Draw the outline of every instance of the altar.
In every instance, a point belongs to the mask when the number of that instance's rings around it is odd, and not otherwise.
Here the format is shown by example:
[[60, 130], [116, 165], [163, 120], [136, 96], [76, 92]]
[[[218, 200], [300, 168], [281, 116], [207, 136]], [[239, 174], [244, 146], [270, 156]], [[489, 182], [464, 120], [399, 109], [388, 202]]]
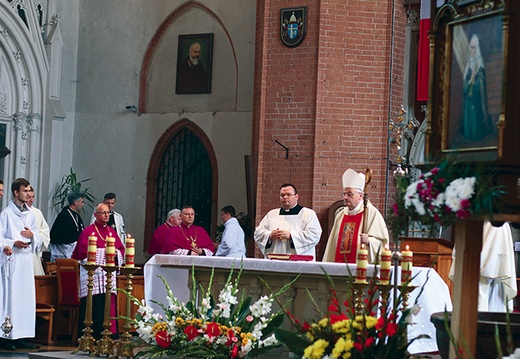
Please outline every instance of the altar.
[[[282, 261], [252, 258], [237, 259], [222, 257], [199, 257], [164, 255], [155, 255], [145, 264], [144, 272], [146, 304], [152, 307], [156, 313], [163, 314], [162, 309], [151, 301], [152, 299], [165, 304], [167, 295], [163, 282], [158, 276], [164, 276], [174, 295], [182, 302], [188, 302], [193, 289], [191, 269], [194, 268], [194, 278], [198, 285], [207, 290], [210, 274], [214, 272], [212, 292], [216, 296], [227, 280], [231, 268], [235, 268], [236, 273], [242, 266], [242, 273], [240, 281], [240, 290], [251, 296], [253, 301], [266, 294], [271, 294], [262, 281], [263, 279], [274, 292], [300, 275], [289, 291], [280, 298], [284, 303], [290, 301], [288, 309], [298, 320], [312, 320], [316, 315], [311, 301], [308, 296], [308, 290], [318, 305], [321, 311], [325, 313], [329, 305], [331, 285], [325, 275], [324, 270], [334, 282], [339, 296], [346, 291], [346, 279], [350, 274], [355, 275], [355, 266], [338, 263]], [[432, 313], [453, 309], [448, 287], [435, 270], [421, 267], [413, 267], [413, 276], [412, 285], [419, 287], [410, 294], [410, 306], [417, 304], [422, 308], [413, 319], [414, 324], [409, 326], [408, 332], [409, 340], [423, 334], [431, 338], [417, 340], [408, 348], [411, 353], [437, 352], [434, 325], [429, 321]], [[368, 266], [367, 277], [373, 276], [374, 266]]]

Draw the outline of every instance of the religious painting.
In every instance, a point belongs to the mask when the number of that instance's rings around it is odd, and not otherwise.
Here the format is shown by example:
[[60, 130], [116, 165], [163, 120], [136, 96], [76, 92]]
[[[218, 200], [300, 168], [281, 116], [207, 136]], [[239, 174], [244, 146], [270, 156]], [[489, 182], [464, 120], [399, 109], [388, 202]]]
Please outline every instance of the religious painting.
[[300, 7], [296, 8], [289, 8], [281, 9], [280, 14], [280, 36], [282, 43], [288, 47], [296, 47], [300, 45], [303, 41], [305, 37], [306, 33], [306, 21], [307, 7]]
[[450, 38], [449, 46], [449, 70], [450, 75], [447, 119], [444, 130], [446, 142], [443, 150], [454, 151], [461, 151], [475, 149], [482, 150], [496, 148], [498, 144], [498, 124], [502, 111], [502, 87], [504, 79], [504, 69], [503, 16], [500, 14], [491, 16], [450, 24], [449, 29]]
[[176, 94], [198, 94], [211, 93], [212, 56], [213, 54], [213, 33], [206, 33], [204, 34], [197, 34], [179, 35], [178, 42], [176, 81]]
[[345, 223], [345, 224], [341, 238], [340, 251], [340, 253], [351, 253], [352, 251], [352, 247], [355, 231], [355, 223], [349, 222]]

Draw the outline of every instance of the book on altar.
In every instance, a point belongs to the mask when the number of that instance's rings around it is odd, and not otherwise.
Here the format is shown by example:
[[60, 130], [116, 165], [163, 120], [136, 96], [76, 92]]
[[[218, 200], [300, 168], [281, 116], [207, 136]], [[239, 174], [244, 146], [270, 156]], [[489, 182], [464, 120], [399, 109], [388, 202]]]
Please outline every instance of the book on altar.
[[291, 254], [282, 254], [271, 253], [267, 254], [267, 257], [272, 260], [277, 260], [296, 261], [311, 261], [315, 258], [311, 255], [307, 255]]

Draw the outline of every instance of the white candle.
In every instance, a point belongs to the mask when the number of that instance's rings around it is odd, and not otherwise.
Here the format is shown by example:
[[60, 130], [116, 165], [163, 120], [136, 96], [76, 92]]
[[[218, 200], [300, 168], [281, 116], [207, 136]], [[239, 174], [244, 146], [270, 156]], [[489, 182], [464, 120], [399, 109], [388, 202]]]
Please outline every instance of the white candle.
[[110, 233], [109, 235], [106, 239], [106, 247], [105, 252], [106, 258], [105, 265], [108, 266], [114, 266], [115, 264], [115, 238], [110, 236], [112, 235]]
[[405, 251], [402, 252], [401, 273], [401, 283], [404, 284], [410, 281], [411, 281], [412, 275], [412, 268], [413, 252], [409, 250], [409, 245], [406, 245]]
[[390, 284], [390, 278], [391, 262], [392, 252], [385, 245], [385, 247], [381, 253], [380, 272], [380, 278], [379, 280], [380, 284], [386, 285]]
[[125, 267], [132, 268], [135, 266], [134, 257], [135, 259], [135, 239], [130, 236], [132, 235], [128, 234], [126, 241], [125, 256]]
[[96, 264], [97, 241], [97, 238], [93, 232], [92, 235], [88, 237], [88, 241], [87, 260], [87, 265], [92, 265]]
[[369, 250], [365, 249], [365, 245], [364, 242], [363, 244], [362, 242], [360, 250], [359, 248], [357, 252], [356, 273], [356, 278], [355, 282], [358, 283], [367, 283], [366, 278], [366, 273], [368, 265], [368, 251]]

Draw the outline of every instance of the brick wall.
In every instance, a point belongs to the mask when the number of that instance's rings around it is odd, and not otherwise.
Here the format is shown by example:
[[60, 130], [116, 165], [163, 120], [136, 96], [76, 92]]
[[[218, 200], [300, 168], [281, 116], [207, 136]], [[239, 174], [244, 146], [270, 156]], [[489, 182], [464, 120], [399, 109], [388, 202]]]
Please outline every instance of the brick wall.
[[[397, 5], [394, 42], [394, 61], [390, 61], [392, 46], [391, 18], [392, 10], [391, 3], [377, 0], [339, 1], [285, 1], [283, 7], [308, 6], [307, 32], [304, 42], [297, 48], [288, 48], [281, 43], [279, 32], [280, 5], [276, 2], [257, 1], [258, 30], [256, 41], [255, 92], [252, 153], [256, 160], [257, 184], [256, 225], [267, 211], [279, 206], [278, 189], [282, 182], [292, 182], [299, 188], [300, 204], [313, 208], [319, 216], [324, 232], [318, 248], [318, 259], [324, 249], [329, 232], [327, 210], [336, 201], [340, 199], [342, 173], [349, 167], [362, 172], [369, 166], [373, 174], [369, 195], [373, 203], [382, 211], [385, 203], [387, 167], [387, 130], [389, 110], [393, 114], [402, 100], [402, 91], [405, 21], [404, 7]], [[285, 150], [275, 142], [277, 140], [290, 149], [287, 160]], [[393, 81], [390, 87], [390, 66]]]

